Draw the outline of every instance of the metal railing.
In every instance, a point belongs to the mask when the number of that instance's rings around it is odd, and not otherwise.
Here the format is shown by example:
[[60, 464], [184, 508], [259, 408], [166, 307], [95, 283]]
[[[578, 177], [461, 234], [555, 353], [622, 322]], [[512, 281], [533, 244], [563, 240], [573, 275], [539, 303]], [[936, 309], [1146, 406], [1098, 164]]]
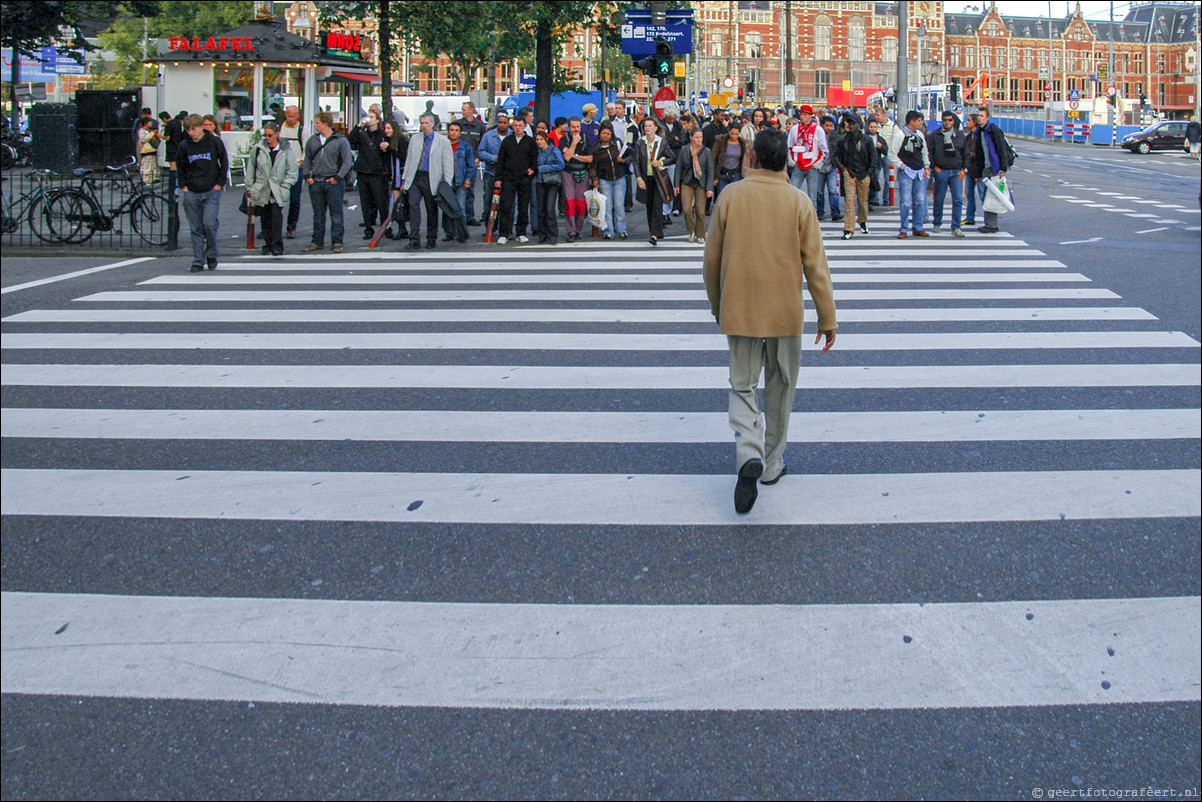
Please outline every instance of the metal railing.
[[0, 240], [6, 246], [56, 248], [86, 247], [94, 249], [157, 249], [166, 247], [168, 230], [168, 195], [166, 170], [154, 183], [144, 183], [135, 165], [128, 163], [114, 168], [63, 174], [20, 168], [3, 171]]

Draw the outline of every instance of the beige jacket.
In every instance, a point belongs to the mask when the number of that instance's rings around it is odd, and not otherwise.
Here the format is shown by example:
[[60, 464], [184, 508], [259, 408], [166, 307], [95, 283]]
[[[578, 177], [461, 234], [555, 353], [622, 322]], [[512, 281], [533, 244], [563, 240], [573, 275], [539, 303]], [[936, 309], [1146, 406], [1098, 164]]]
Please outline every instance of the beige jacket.
[[819, 330], [833, 330], [837, 328], [830, 273], [814, 206], [806, 195], [790, 185], [785, 172], [752, 169], [743, 180], [726, 186], [713, 208], [706, 239], [704, 279], [712, 310], [723, 334], [765, 338], [802, 335], [803, 318], [803, 277], [817, 311]]

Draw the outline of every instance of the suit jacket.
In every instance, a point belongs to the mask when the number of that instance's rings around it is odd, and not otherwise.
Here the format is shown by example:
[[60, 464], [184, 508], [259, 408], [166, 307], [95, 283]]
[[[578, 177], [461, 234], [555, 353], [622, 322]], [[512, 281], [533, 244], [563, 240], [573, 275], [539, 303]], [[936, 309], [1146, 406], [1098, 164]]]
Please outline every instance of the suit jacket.
[[[454, 182], [454, 167], [452, 150], [448, 138], [434, 132], [429, 161], [429, 185], [433, 193], [442, 181]], [[419, 167], [425, 145], [425, 135], [419, 131], [410, 138], [403, 175], [404, 184], [407, 190], [411, 186]]]
[[[835, 310], [830, 273], [814, 206], [806, 195], [791, 186], [784, 171], [752, 169], [743, 180], [727, 185], [714, 204], [707, 233], [703, 272], [711, 309], [723, 334], [765, 338], [801, 335], [803, 320], [803, 278], [817, 311], [819, 330], [836, 329]], [[765, 242], [773, 242], [773, 247], [763, 248]]]

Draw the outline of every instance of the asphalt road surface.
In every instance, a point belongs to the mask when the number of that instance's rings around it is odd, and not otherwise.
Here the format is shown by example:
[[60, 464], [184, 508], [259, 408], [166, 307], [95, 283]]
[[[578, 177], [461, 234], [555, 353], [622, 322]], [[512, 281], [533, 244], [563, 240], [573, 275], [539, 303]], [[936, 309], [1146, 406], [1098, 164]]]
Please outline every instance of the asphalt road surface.
[[1144, 157], [1081, 146], [1017, 143], [1016, 212], [1003, 216], [1001, 234], [896, 241], [896, 211], [874, 212], [868, 235], [840, 241], [840, 224], [823, 223], [841, 324], [836, 348], [824, 356], [806, 341], [784, 477], [745, 517], [733, 513], [734, 452], [726, 417], [726, 354], [699, 281], [700, 248], [684, 241], [679, 223], [657, 250], [643, 242], [449, 247], [408, 257], [394, 248], [268, 259], [230, 249], [216, 272], [187, 274], [188, 256], [3, 259], [2, 792], [7, 798], [1027, 798], [1198, 789], [1200, 768], [1200, 389], [1198, 164], [1175, 154]]

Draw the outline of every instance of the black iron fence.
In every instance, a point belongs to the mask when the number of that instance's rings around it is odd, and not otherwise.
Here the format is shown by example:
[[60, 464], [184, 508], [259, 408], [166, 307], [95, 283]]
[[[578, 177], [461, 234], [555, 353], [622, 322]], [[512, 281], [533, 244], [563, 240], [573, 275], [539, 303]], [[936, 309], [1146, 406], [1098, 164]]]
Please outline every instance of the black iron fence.
[[103, 169], [80, 174], [59, 174], [25, 168], [8, 169], [2, 173], [2, 241], [5, 246], [31, 246], [57, 248], [85, 245], [90, 248], [137, 249], [159, 249], [167, 246], [169, 218], [169, 197], [166, 171], [150, 183], [144, 182], [134, 166], [127, 165], [120, 169]]

